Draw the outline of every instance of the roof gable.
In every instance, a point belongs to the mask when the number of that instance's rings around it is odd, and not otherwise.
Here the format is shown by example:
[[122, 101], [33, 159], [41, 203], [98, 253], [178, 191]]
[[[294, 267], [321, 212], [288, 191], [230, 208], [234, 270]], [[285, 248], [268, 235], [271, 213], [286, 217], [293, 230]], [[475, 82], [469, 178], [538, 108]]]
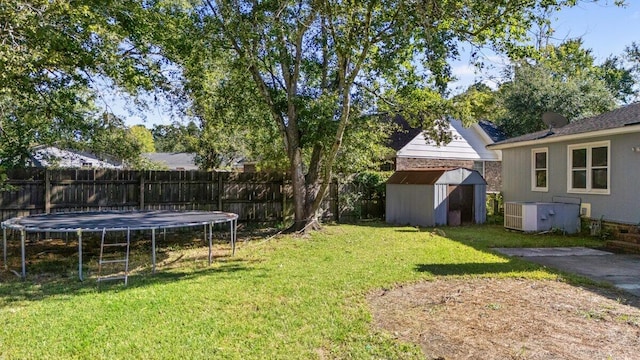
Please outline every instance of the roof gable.
[[397, 157], [424, 158], [489, 161], [497, 161], [501, 160], [500, 153], [486, 148], [487, 145], [492, 143], [491, 137], [487, 134], [483, 132], [483, 128], [476, 124], [469, 127], [465, 127], [460, 120], [450, 120], [449, 127], [452, 137], [452, 141], [445, 145], [439, 146], [430, 142], [425, 139], [424, 134], [420, 131], [405, 145], [397, 151]]

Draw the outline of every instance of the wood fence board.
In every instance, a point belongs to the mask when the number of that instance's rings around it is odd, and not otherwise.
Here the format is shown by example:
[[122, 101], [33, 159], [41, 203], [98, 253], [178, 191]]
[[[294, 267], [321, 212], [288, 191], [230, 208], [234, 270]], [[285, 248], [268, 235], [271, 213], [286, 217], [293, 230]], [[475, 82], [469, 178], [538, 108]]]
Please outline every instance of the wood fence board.
[[[239, 173], [191, 170], [187, 171], [147, 171], [103, 169], [43, 169], [30, 168], [7, 170], [8, 182], [15, 190], [0, 193], [0, 216], [3, 221], [12, 217], [48, 212], [92, 211], [103, 210], [200, 210], [213, 211], [218, 210], [238, 213], [240, 221], [255, 222], [285, 222], [293, 219], [293, 193], [290, 181], [281, 174], [259, 173]], [[352, 219], [349, 213], [340, 213], [340, 198], [345, 191], [358, 191], [352, 187], [332, 183], [323, 204], [325, 219], [339, 220], [339, 215]], [[383, 199], [371, 199], [363, 198], [356, 218], [367, 212], [367, 216], [384, 213]]]

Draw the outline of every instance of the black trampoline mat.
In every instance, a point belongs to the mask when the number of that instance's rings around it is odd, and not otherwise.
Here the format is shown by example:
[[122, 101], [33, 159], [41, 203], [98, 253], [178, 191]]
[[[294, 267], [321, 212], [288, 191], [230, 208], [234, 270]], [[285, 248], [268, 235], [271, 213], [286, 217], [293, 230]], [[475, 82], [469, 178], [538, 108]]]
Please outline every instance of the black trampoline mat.
[[88, 232], [122, 230], [128, 230], [163, 229], [167, 228], [186, 227], [219, 223], [230, 222], [238, 218], [238, 214], [216, 211], [170, 211], [159, 210], [155, 211], [109, 211], [87, 212], [73, 212], [42, 214], [13, 218], [1, 223], [3, 228], [14, 229], [30, 232], [74, 232], [79, 231]]

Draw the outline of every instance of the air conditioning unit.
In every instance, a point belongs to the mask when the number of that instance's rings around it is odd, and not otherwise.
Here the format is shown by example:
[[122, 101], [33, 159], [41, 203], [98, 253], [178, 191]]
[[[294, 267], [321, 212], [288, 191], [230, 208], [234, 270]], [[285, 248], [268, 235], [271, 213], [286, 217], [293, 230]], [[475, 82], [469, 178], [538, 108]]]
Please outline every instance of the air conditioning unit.
[[568, 233], [574, 233], [579, 231], [580, 227], [580, 205], [578, 204], [551, 202], [505, 202], [504, 207], [504, 227], [508, 229], [518, 230], [528, 232], [537, 232], [548, 231], [554, 229], [558, 229]]

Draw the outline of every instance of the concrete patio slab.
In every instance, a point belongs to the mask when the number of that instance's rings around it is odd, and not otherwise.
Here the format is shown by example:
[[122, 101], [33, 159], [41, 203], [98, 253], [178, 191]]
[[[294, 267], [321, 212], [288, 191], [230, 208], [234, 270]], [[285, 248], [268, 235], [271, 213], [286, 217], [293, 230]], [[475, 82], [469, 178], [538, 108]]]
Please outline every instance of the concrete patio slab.
[[580, 247], [574, 248], [493, 248], [498, 252], [510, 256], [520, 257], [526, 260], [566, 272], [581, 275], [596, 281], [607, 282], [636, 296], [640, 296], [640, 255], [624, 254], [619, 254], [598, 250]]
[[494, 248], [494, 250], [504, 254], [512, 256], [525, 257], [550, 256], [574, 256], [597, 255], [611, 255], [614, 253], [589, 248], [583, 247], [556, 247], [554, 248]]

